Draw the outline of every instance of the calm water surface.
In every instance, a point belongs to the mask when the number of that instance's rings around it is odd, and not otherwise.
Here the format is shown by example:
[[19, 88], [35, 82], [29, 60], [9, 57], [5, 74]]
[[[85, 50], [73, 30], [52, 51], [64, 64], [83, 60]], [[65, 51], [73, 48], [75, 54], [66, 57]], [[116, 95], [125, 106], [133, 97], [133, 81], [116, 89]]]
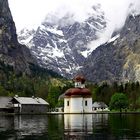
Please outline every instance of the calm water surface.
[[7, 116], [1, 115], [0, 118], [0, 140], [140, 140], [140, 114], [129, 114], [125, 115], [113, 114], [89, 114], [87, 115], [35, 115]]

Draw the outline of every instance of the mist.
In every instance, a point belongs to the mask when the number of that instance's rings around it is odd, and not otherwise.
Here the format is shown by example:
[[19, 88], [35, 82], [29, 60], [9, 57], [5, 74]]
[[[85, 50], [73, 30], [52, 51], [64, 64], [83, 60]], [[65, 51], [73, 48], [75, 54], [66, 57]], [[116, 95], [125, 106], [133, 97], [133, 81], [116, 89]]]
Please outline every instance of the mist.
[[65, 14], [69, 13], [74, 16], [72, 16], [73, 20], [75, 20], [81, 22], [88, 18], [94, 12], [92, 8], [93, 5], [101, 4], [100, 10], [104, 12], [104, 15], [107, 23], [107, 27], [103, 31], [98, 33], [99, 40], [94, 41], [89, 44], [88, 47], [91, 48], [91, 47], [95, 48], [101, 44], [108, 41], [111, 37], [113, 32], [122, 28], [125, 23], [127, 17], [131, 14], [134, 16], [140, 14], [140, 0], [50, 0], [9, 0], [10, 7], [16, 26], [18, 31], [19, 31], [25, 27], [28, 28], [35, 28], [40, 25], [42, 21], [46, 18], [48, 18], [46, 16], [50, 14], [50, 13], [56, 15], [58, 19], [63, 17]]
[[98, 47], [98, 46], [103, 44], [107, 42], [111, 39], [112, 35], [114, 32], [119, 30], [123, 27], [128, 16], [131, 15], [136, 16], [140, 14], [140, 1], [138, 0], [119, 0], [115, 1], [111, 0], [102, 1], [104, 0], [99, 0], [100, 3], [102, 8], [105, 13], [106, 20], [107, 24], [107, 27], [101, 32], [97, 33], [99, 39], [96, 40], [89, 43], [87, 47], [92, 51]]

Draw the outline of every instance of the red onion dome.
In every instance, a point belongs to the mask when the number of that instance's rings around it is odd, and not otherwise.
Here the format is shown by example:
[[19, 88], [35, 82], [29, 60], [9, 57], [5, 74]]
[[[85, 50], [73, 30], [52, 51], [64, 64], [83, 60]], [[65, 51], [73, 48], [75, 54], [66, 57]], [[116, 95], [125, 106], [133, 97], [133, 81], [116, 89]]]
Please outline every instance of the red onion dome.
[[79, 76], [76, 76], [73, 80], [76, 82], [81, 82], [82, 84], [85, 83], [86, 80], [85, 79], [83, 76], [77, 75]]
[[91, 96], [91, 93], [89, 89], [85, 88], [72, 88], [68, 89], [65, 93], [65, 96], [71, 96], [75, 95], [86, 96]]

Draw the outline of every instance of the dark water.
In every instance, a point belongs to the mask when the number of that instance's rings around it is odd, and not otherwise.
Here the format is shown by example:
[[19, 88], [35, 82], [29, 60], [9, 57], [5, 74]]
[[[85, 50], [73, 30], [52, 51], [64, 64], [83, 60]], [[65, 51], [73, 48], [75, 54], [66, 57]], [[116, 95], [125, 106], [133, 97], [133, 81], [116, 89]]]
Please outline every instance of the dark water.
[[0, 140], [140, 140], [140, 114], [129, 114], [125, 115], [113, 114], [107, 115], [109, 114], [92, 114], [94, 115], [88, 114], [90, 115], [40, 115], [33, 115], [9, 116], [0, 116]]

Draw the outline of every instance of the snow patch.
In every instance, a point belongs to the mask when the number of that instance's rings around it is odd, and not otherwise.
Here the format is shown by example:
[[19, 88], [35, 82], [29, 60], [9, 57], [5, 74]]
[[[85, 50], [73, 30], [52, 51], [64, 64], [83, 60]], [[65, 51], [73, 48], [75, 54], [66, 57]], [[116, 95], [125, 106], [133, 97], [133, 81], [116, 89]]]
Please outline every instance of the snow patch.
[[120, 34], [117, 35], [110, 39], [107, 43], [110, 43], [116, 40], [116, 39], [120, 37]]
[[86, 50], [80, 53], [86, 58], [89, 56], [90, 53], [91, 55], [92, 49], [88, 50]]
[[98, 31], [100, 31], [98, 28], [91, 24], [87, 22], [88, 25], [92, 28]]
[[[24, 40], [23, 38], [23, 40], [19, 40], [21, 44], [26, 45], [32, 40], [33, 36], [29, 36], [28, 38]], [[31, 48], [30, 44], [29, 47], [30, 48]]]
[[64, 55], [63, 51], [60, 50], [56, 47], [52, 49], [53, 55], [52, 57], [57, 57], [61, 58], [65, 56]]
[[58, 28], [47, 28], [47, 31], [52, 32], [50, 33], [56, 34], [62, 36], [64, 36], [62, 31], [57, 29]]
[[67, 43], [67, 40], [63, 39], [59, 39], [59, 42], [62, 43], [62, 42]]

